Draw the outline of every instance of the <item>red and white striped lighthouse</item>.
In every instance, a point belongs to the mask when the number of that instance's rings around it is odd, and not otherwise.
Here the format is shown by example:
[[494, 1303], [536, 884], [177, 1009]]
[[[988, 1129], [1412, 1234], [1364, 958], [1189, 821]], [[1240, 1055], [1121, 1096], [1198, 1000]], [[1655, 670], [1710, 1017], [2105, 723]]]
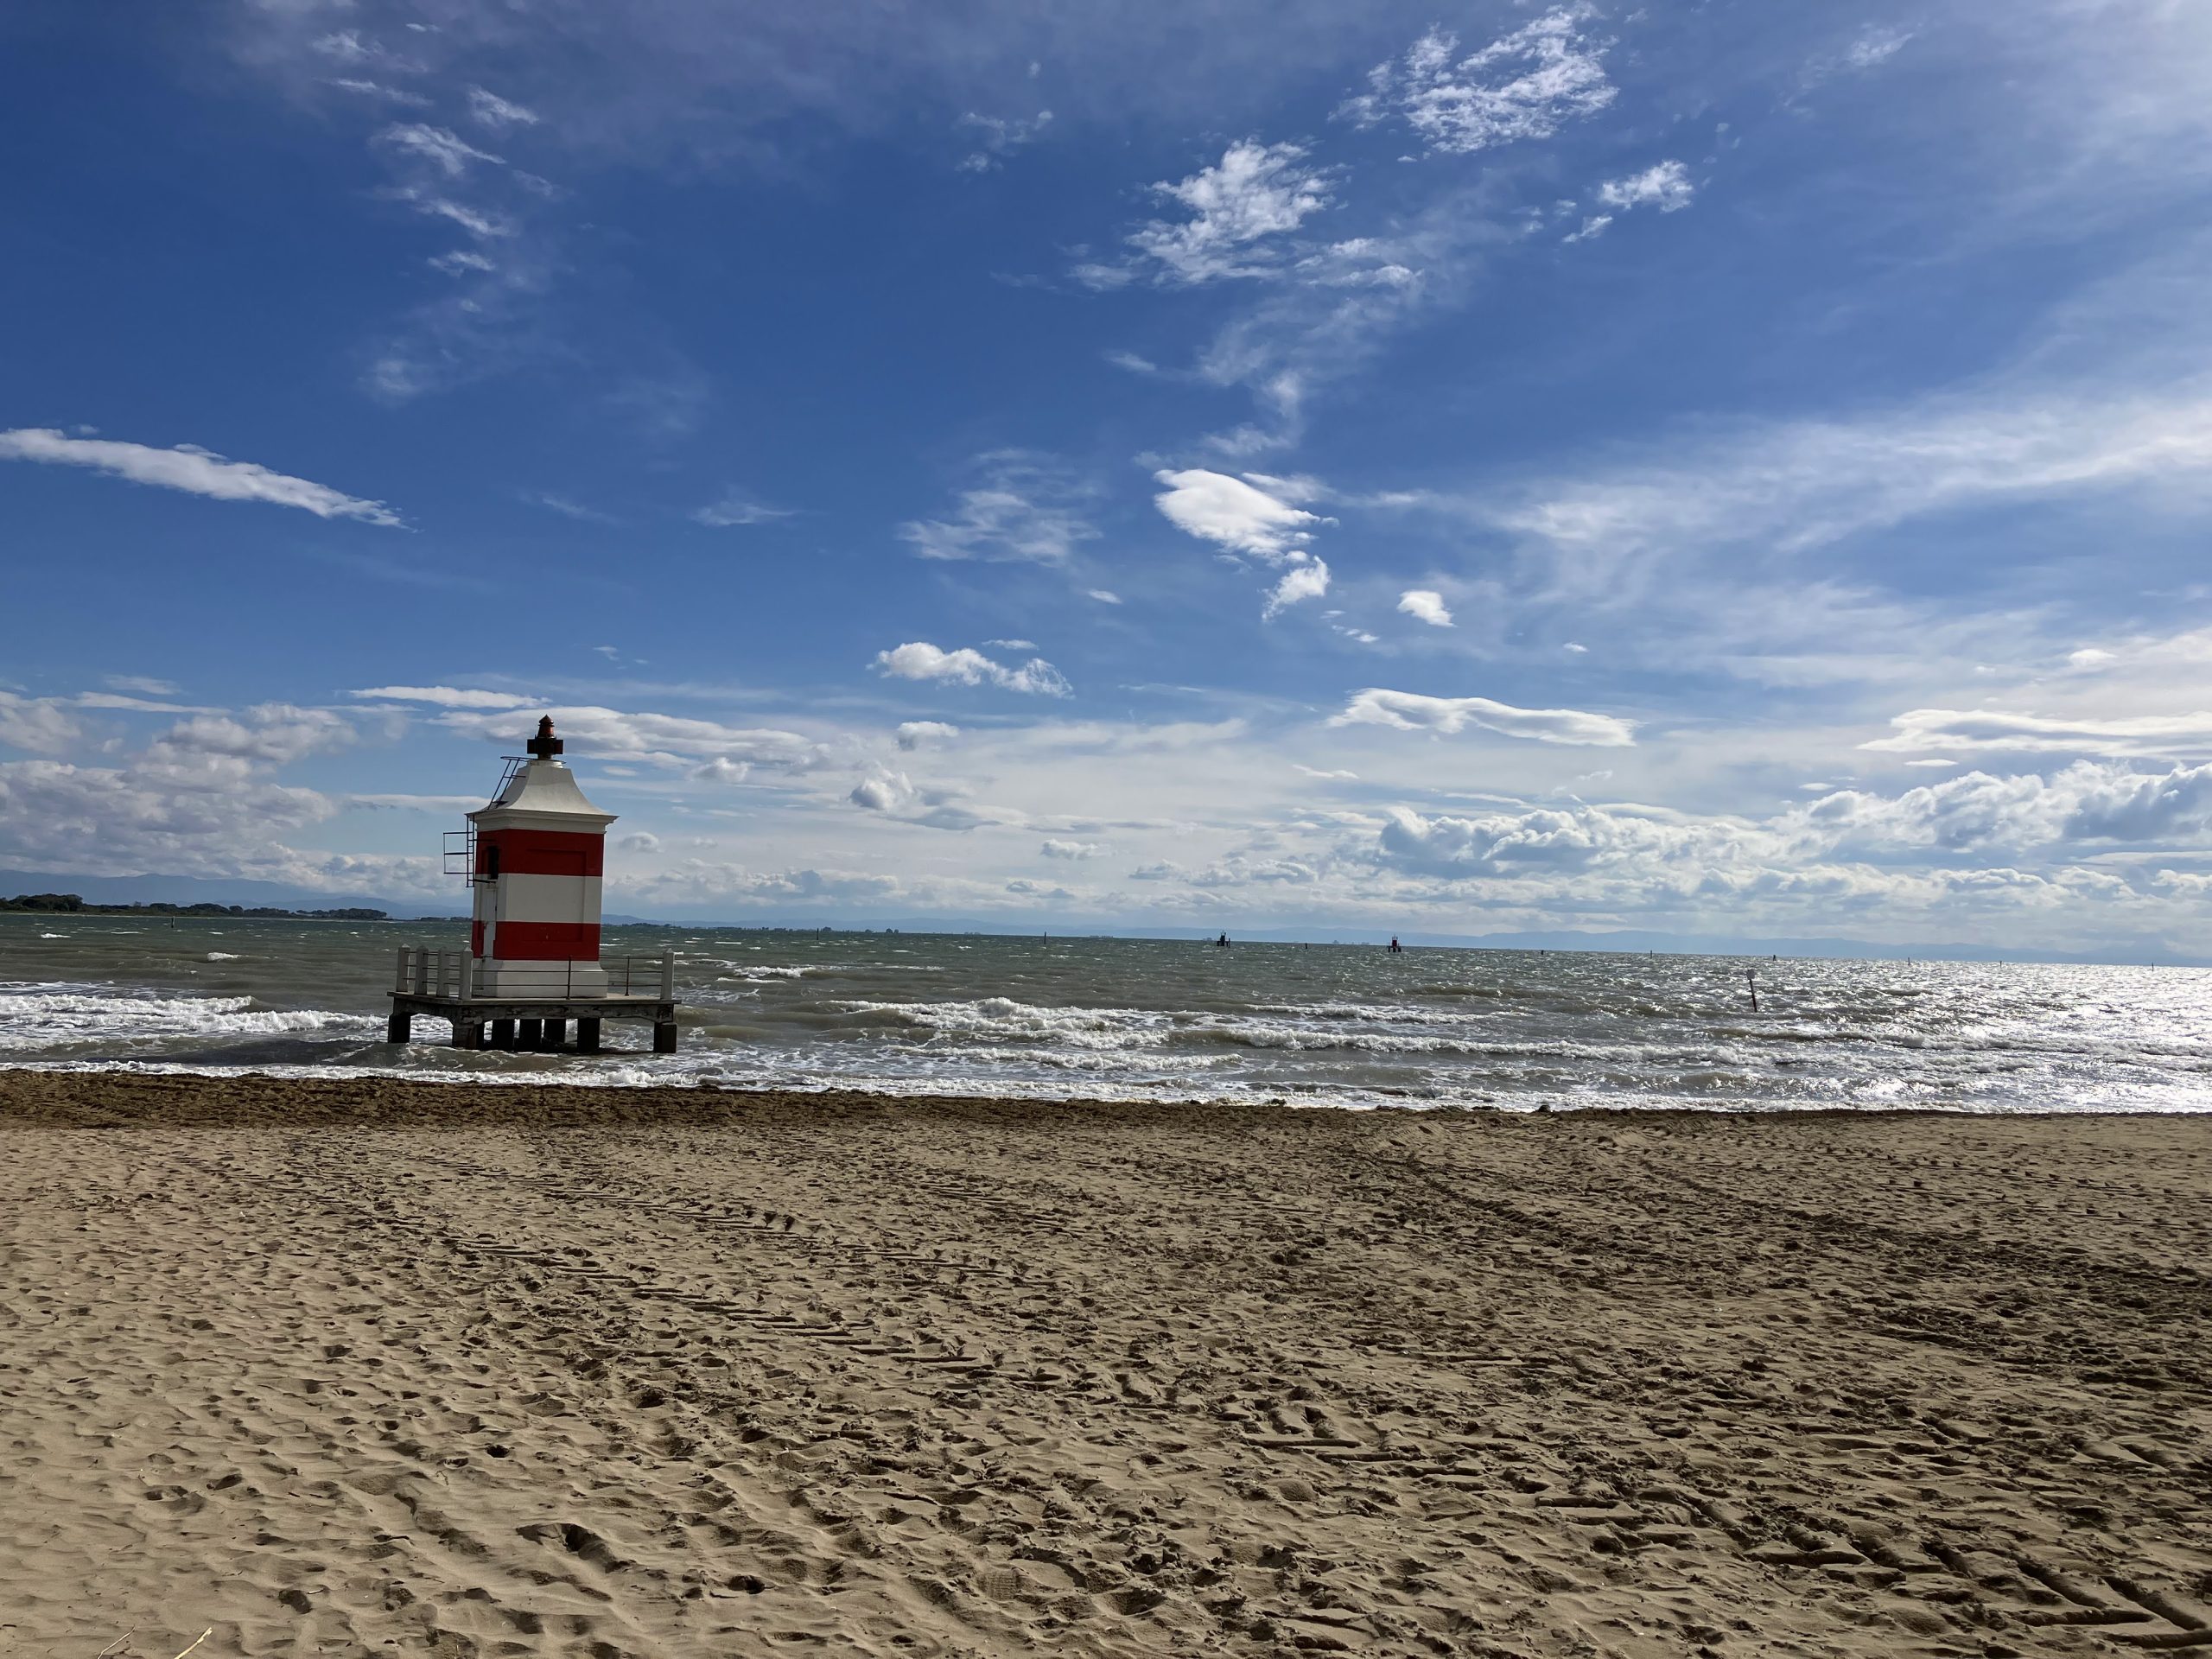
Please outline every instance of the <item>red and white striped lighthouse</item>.
[[603, 998], [608, 985], [599, 959], [605, 830], [616, 818], [588, 801], [570, 769], [557, 758], [563, 749], [550, 716], [541, 718], [536, 737], [525, 746], [528, 754], [490, 805], [467, 814], [474, 830], [472, 957], [472, 993], [479, 998]]

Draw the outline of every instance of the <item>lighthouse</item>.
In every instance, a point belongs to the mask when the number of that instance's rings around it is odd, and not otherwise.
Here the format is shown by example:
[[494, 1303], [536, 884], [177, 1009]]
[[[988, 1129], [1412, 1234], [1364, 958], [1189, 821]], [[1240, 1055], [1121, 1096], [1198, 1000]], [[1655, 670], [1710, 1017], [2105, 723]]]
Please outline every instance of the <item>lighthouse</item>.
[[559, 758], [564, 747], [547, 715], [525, 747], [527, 754], [489, 804], [467, 815], [474, 837], [471, 962], [473, 995], [489, 999], [603, 997], [608, 988], [600, 950], [605, 831], [616, 816], [600, 810], [585, 797], [572, 771]]
[[523, 756], [512, 756], [492, 802], [467, 815], [469, 828], [447, 837], [447, 873], [467, 875], [474, 896], [467, 951], [408, 946], [399, 949], [386, 1039], [407, 1043], [417, 1013], [448, 1020], [456, 1047], [561, 1051], [573, 1021], [578, 1054], [599, 1053], [603, 1020], [651, 1021], [655, 1053], [677, 1052], [678, 1018], [672, 950], [653, 958], [620, 957], [609, 967], [600, 953], [605, 830], [616, 817], [592, 804], [560, 756], [564, 747], [546, 715]]

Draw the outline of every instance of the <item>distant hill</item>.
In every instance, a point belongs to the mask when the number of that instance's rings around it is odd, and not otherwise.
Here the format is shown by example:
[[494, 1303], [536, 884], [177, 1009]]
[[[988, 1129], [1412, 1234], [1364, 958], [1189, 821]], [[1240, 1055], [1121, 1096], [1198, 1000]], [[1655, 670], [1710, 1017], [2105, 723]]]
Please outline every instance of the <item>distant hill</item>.
[[202, 904], [299, 912], [372, 909], [399, 919], [447, 915], [466, 907], [467, 898], [456, 880], [454, 899], [440, 906], [399, 900], [368, 893], [331, 893], [257, 880], [147, 874], [119, 876], [0, 869], [0, 895], [55, 893], [77, 894], [89, 906], [168, 904], [184, 906]]

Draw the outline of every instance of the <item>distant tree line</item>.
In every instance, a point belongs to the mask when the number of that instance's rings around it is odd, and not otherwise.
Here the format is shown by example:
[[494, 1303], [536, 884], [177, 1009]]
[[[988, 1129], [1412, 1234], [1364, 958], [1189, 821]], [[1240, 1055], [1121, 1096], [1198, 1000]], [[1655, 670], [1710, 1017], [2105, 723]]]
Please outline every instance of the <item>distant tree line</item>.
[[208, 903], [185, 905], [158, 902], [122, 905], [89, 904], [76, 893], [19, 894], [12, 899], [0, 899], [0, 912], [62, 914], [165, 916], [287, 919], [323, 919], [359, 921], [384, 921], [391, 919], [387, 912], [373, 908], [349, 907], [322, 910], [301, 910], [276, 907], [250, 907]]

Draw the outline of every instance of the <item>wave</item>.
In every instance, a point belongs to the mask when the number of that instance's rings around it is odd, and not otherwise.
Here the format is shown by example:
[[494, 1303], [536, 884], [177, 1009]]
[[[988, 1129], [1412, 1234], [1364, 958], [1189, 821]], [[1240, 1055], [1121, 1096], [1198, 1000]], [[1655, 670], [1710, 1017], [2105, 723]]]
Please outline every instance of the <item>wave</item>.
[[201, 1039], [373, 1030], [378, 1023], [372, 1016], [326, 1010], [259, 1008], [246, 996], [170, 996], [80, 987], [16, 987], [0, 991], [0, 1052], [26, 1052], [91, 1042], [145, 1045], [181, 1039]]

